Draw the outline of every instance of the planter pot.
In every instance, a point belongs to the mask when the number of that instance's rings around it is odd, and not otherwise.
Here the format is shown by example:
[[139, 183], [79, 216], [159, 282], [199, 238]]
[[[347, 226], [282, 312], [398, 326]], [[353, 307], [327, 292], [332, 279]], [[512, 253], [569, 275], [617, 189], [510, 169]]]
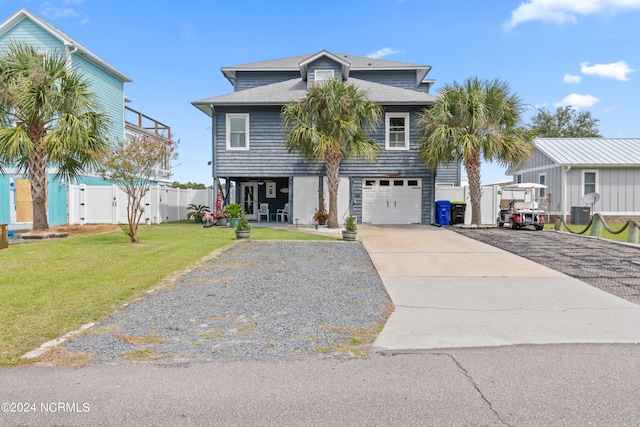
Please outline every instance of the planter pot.
[[237, 240], [238, 239], [249, 239], [250, 235], [250, 230], [236, 230], [235, 232]]
[[352, 232], [344, 230], [342, 230], [343, 241], [344, 240], [352, 241], [356, 240], [357, 234], [357, 232]]
[[327, 220], [326, 219], [318, 222], [320, 226], [321, 225], [325, 225], [327, 224]]
[[218, 221], [218, 225], [221, 226], [226, 226], [227, 224], [227, 218], [220, 218]]
[[195, 222], [197, 223], [201, 223], [203, 222], [203, 218], [201, 217], [195, 217]]
[[229, 218], [229, 225], [234, 228], [236, 227], [239, 220], [239, 218]]

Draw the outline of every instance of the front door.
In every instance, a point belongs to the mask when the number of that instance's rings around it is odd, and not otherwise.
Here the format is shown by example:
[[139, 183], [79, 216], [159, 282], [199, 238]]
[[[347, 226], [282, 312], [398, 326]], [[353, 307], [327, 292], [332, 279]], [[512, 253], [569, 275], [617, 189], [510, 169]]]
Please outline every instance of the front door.
[[240, 183], [241, 199], [240, 203], [241, 203], [243, 207], [244, 213], [247, 219], [252, 220], [257, 220], [258, 202], [258, 187], [257, 183], [253, 182]]

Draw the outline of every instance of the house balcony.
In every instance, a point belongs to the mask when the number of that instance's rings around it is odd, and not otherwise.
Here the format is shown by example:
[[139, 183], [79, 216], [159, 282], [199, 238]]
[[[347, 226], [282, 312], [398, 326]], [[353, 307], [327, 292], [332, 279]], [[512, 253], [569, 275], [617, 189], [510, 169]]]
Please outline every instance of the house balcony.
[[[170, 126], [164, 124], [125, 105], [125, 133], [134, 137], [147, 136], [165, 139], [169, 143], [171, 140], [171, 130]], [[156, 168], [152, 177], [159, 182], [163, 182], [167, 183], [171, 182], [171, 162], [169, 158]]]

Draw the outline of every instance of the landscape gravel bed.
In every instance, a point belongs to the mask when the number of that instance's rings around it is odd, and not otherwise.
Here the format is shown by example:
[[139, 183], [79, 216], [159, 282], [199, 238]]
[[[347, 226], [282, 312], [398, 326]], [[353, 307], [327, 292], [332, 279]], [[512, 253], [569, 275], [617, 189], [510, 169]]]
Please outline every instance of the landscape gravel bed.
[[156, 363], [172, 363], [194, 361], [267, 361], [335, 357], [350, 357], [357, 352], [358, 345], [375, 335], [390, 313], [392, 305], [380, 278], [362, 244], [358, 242], [247, 241], [236, 244], [182, 274], [170, 288], [157, 290], [118, 311], [74, 340], [63, 344], [69, 352], [93, 355], [89, 364], [126, 363], [130, 361], [152, 361]]
[[505, 228], [479, 229], [469, 229], [453, 227], [454, 230], [466, 236], [483, 242], [531, 260], [537, 263], [561, 272], [603, 290], [637, 304], [640, 304], [640, 246], [617, 243], [612, 241], [567, 233], [552, 231], [536, 231], [532, 229], [513, 230]]

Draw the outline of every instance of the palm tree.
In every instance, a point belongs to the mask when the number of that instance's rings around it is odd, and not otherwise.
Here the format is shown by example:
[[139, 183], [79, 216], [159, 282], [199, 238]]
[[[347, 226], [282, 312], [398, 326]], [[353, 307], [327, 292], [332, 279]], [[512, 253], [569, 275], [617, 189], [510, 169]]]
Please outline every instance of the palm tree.
[[475, 78], [468, 78], [462, 85], [455, 82], [442, 88], [438, 93], [438, 98], [433, 108], [423, 110], [420, 114], [418, 122], [424, 132], [419, 142], [420, 156], [429, 168], [435, 171], [441, 162], [462, 161], [468, 174], [472, 215], [471, 224], [481, 224], [481, 192], [480, 179], [481, 159], [505, 165], [515, 165], [527, 159], [531, 151], [531, 141], [525, 130], [519, 125], [523, 108], [519, 98], [510, 92], [508, 84], [497, 79], [492, 81]]
[[309, 161], [324, 161], [329, 193], [329, 207], [328, 228], [338, 228], [337, 199], [341, 159], [358, 158], [375, 161], [380, 148], [376, 140], [366, 136], [365, 132], [376, 127], [382, 115], [381, 107], [368, 99], [365, 93], [352, 84], [337, 78], [312, 85], [305, 98], [298, 102], [292, 102], [284, 106], [282, 116], [287, 133], [287, 139], [285, 145], [289, 152], [298, 152]]
[[108, 121], [105, 115], [95, 112], [94, 96], [89, 89], [89, 82], [68, 66], [65, 55], [54, 51], [43, 54], [34, 47], [19, 43], [10, 43], [6, 52], [0, 60], [0, 167], [15, 166], [19, 173], [26, 173], [30, 181], [33, 206], [33, 231], [45, 231], [49, 228], [46, 203], [47, 181], [47, 167], [57, 168], [57, 175], [69, 178], [76, 177], [87, 168], [96, 166], [99, 158], [106, 152], [108, 145], [104, 138], [107, 131]]

